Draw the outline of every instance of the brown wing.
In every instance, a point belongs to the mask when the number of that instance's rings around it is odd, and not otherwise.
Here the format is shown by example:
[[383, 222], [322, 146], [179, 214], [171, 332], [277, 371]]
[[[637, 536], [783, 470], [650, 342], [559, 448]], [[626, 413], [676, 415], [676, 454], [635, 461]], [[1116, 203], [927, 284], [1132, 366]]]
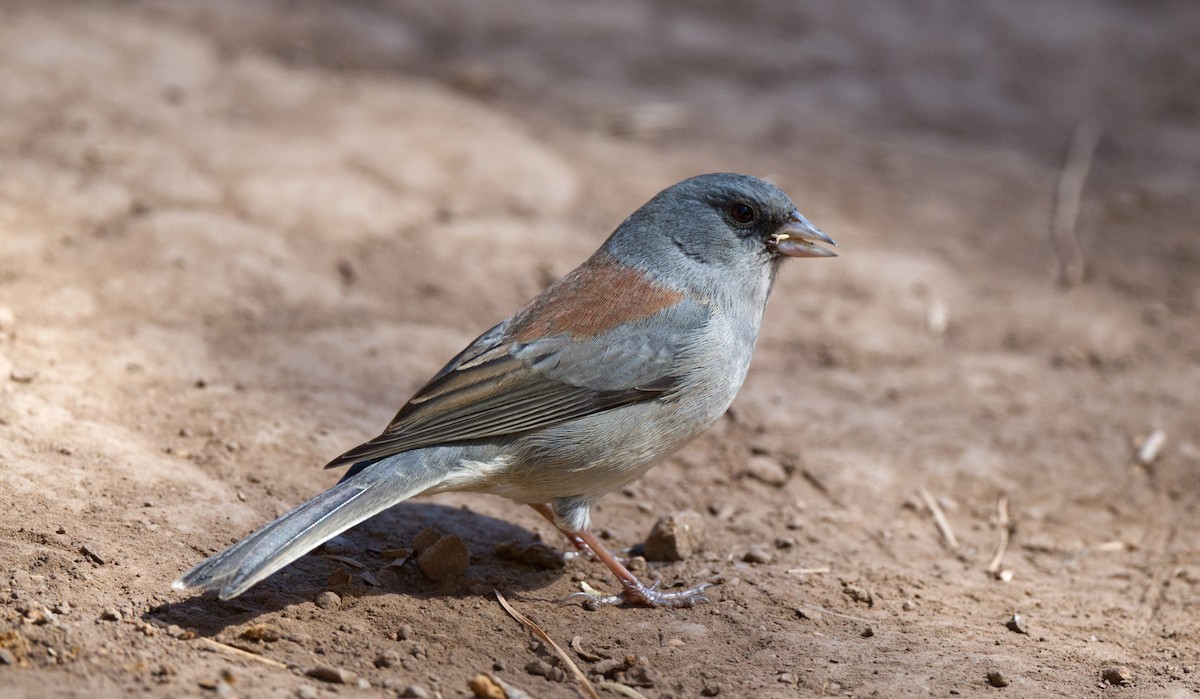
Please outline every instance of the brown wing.
[[[657, 398], [677, 385], [676, 356], [708, 318], [710, 308], [651, 284], [643, 276], [614, 271], [611, 259], [594, 260], [561, 280], [512, 318], [481, 335], [425, 385], [397, 414], [382, 434], [334, 459], [327, 467], [377, 460], [400, 452], [440, 444], [511, 435], [553, 425], [625, 404]], [[582, 294], [586, 289], [592, 296], [570, 300], [578, 312], [568, 317], [561, 312], [564, 304], [548, 302]], [[630, 305], [629, 298], [642, 299], [642, 304]]]

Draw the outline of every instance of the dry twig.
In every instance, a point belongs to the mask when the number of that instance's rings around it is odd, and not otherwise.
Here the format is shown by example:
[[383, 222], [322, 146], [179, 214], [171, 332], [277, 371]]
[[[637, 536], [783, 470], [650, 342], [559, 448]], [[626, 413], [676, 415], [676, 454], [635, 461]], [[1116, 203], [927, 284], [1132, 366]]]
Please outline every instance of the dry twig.
[[1000, 574], [1003, 561], [1009, 542], [1011, 530], [1008, 508], [1008, 502], [1006, 496], [1000, 495], [997, 502], [997, 523], [999, 540], [992, 558], [987, 566], [986, 571], [997, 578]]
[[352, 558], [346, 556], [331, 554], [325, 554], [320, 557], [333, 561], [345, 564], [346, 565], [357, 570], [365, 568], [364, 564]]
[[820, 566], [822, 567], [788, 569], [786, 572], [789, 574], [797, 574], [801, 575], [814, 574], [822, 574], [831, 572], [831, 568], [827, 566]]
[[924, 503], [934, 517], [935, 523], [947, 546], [952, 550], [957, 550], [959, 546], [958, 542], [947, 520], [943, 511], [934, 498], [927, 489], [921, 488], [919, 493]]
[[1135, 456], [1136, 464], [1144, 468], [1152, 465], [1157, 459], [1162, 449], [1166, 442], [1166, 433], [1160, 429], [1156, 429], [1142, 442], [1138, 448]]
[[1077, 236], [1076, 228], [1085, 180], [1090, 170], [1094, 155], [1101, 133], [1098, 123], [1091, 119], [1084, 119], [1076, 126], [1058, 182], [1051, 226], [1051, 237], [1059, 262], [1059, 272], [1060, 282], [1067, 286], [1074, 286], [1082, 281], [1086, 272], [1086, 260]]
[[211, 649], [255, 660], [277, 668], [287, 669], [287, 665], [278, 661], [262, 656], [207, 638], [200, 638], [199, 641]]
[[605, 680], [597, 683], [597, 686], [606, 689], [613, 691], [633, 699], [647, 699], [645, 695], [639, 692], [635, 689], [627, 685], [612, 681]]
[[558, 645], [544, 630], [531, 620], [513, 608], [503, 595], [497, 590], [493, 590], [495, 596], [504, 610], [547, 646], [552, 649], [561, 660], [578, 680], [585, 694], [593, 699], [600, 699], [595, 688], [587, 677], [573, 661], [563, 648]]

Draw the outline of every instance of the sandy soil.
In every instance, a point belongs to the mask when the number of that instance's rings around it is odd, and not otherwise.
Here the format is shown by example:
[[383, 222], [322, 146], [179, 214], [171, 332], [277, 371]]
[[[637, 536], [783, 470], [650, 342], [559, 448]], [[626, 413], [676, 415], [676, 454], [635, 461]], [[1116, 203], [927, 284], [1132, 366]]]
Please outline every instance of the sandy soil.
[[[218, 2], [8, 2], [0, 6], [0, 458], [0, 696], [469, 696], [468, 680], [482, 671], [538, 697], [575, 697], [578, 688], [494, 599], [494, 587], [563, 645], [584, 670], [634, 687], [645, 696], [1191, 696], [1200, 689], [1200, 511], [1200, 323], [1200, 92], [1200, 8], [1187, 2], [793, 3], [478, 2]], [[349, 533], [337, 550], [363, 568], [314, 554], [231, 603], [170, 591], [180, 572], [335, 481], [325, 460], [377, 432], [412, 391], [468, 340], [583, 259], [627, 213], [668, 183], [710, 170], [740, 170], [774, 179], [842, 246], [839, 259], [796, 261], [783, 269], [748, 383], [725, 420], [687, 449], [599, 507], [594, 520], [616, 546], [643, 542], [659, 515], [692, 509], [704, 520], [702, 551], [685, 561], [642, 568], [665, 584], [715, 582], [711, 603], [690, 610], [602, 609], [557, 604], [584, 581], [603, 589], [613, 582], [598, 564], [572, 560], [560, 571], [500, 556], [504, 544], [561, 543], [535, 513], [493, 497], [442, 496], [404, 504]], [[1100, 129], [1072, 237], [1058, 254], [1049, 232], [1068, 142], [1092, 124]], [[440, 584], [383, 556], [429, 527], [462, 537], [471, 555], [465, 574]], [[986, 571], [1000, 536], [998, 499], [1007, 498], [1012, 534], [999, 578]], [[1157, 429], [1167, 438], [1153, 464], [1135, 464], [1136, 445]], [[923, 492], [941, 508], [958, 546], [940, 535]], [[355, 673], [340, 685], [305, 675], [318, 666]], [[1077, 284], [1061, 284], [1061, 261], [1087, 263]]]

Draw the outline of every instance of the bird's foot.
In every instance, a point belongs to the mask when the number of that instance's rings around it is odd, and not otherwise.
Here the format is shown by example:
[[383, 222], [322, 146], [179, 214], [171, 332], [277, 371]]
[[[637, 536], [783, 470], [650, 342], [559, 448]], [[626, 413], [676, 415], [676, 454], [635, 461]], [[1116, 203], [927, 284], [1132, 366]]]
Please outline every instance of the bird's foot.
[[585, 592], [574, 593], [563, 600], [563, 602], [580, 602], [584, 608], [593, 610], [603, 606], [627, 604], [650, 607], [689, 608], [708, 601], [704, 592], [712, 584], [703, 584], [691, 589], [668, 592], [658, 590], [658, 582], [648, 587], [635, 579], [631, 582], [622, 579], [623, 591], [616, 595], [602, 595]]

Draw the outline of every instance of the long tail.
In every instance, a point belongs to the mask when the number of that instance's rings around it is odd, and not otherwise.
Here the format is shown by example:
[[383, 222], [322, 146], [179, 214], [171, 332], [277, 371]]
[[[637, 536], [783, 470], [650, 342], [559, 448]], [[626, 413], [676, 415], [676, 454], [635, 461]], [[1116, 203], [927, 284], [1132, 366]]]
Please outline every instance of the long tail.
[[336, 535], [388, 508], [435, 485], [444, 478], [444, 471], [425, 464], [418, 451], [405, 453], [374, 464], [267, 524], [242, 541], [211, 557], [185, 573], [172, 587], [179, 590], [194, 588], [219, 591], [219, 599], [231, 599]]

